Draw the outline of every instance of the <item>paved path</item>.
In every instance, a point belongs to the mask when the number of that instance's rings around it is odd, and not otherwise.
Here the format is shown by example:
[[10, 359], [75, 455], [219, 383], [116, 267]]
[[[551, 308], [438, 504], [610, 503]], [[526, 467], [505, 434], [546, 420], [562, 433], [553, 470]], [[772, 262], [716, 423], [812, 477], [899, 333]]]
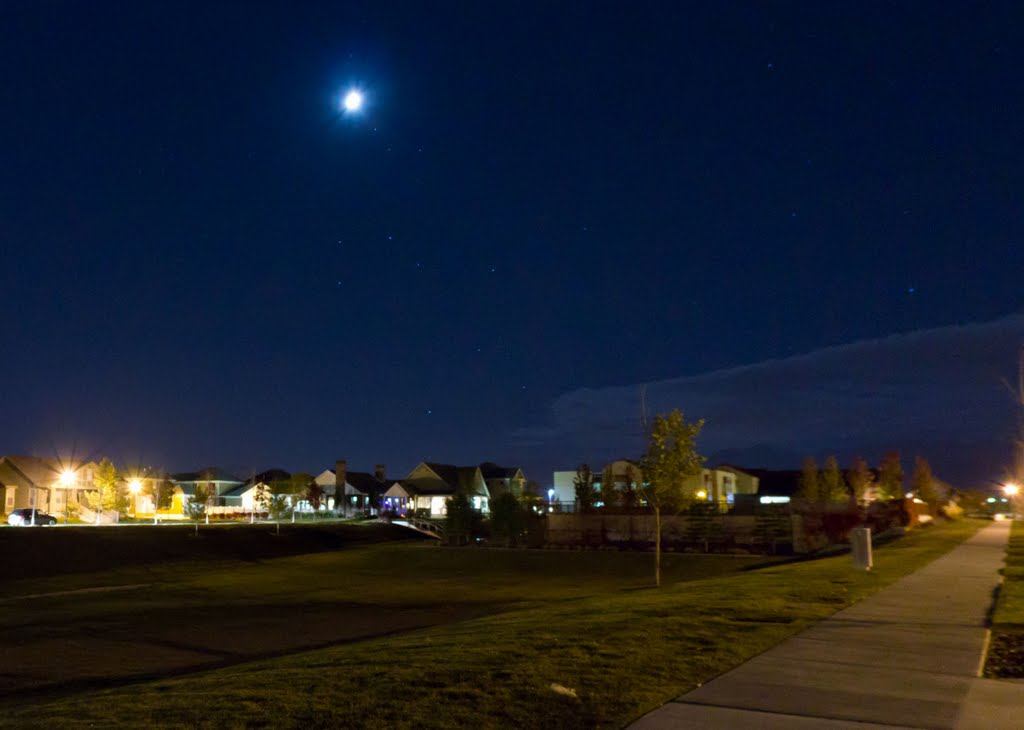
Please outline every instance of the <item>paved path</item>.
[[682, 696], [638, 720], [630, 728], [640, 730], [671, 728], [726, 728], [730, 730], [916, 728], [945, 728], [989, 730], [1024, 728], [1024, 683], [978, 678], [988, 636], [986, 621], [1004, 557], [1010, 522], [995, 522], [949, 553], [871, 597], [832, 616], [701, 687]]

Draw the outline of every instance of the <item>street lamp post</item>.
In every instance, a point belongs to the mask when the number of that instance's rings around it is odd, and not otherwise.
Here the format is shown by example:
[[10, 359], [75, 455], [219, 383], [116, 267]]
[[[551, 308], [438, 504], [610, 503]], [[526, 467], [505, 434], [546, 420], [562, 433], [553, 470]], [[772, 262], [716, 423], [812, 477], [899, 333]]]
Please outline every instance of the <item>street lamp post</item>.
[[70, 469], [64, 469], [59, 478], [59, 482], [65, 489], [64, 493], [65, 511], [65, 524], [68, 524], [70, 520], [70, 510], [69, 489], [77, 480], [75, 472]]
[[133, 478], [129, 483], [129, 490], [132, 495], [132, 513], [133, 519], [137, 519], [137, 505], [138, 495], [142, 488], [142, 484], [141, 480], [137, 478]]
[[1017, 507], [1017, 499], [1020, 492], [1020, 487], [1015, 484], [1005, 484], [1003, 490], [1009, 499], [1013, 516], [1016, 520], [1018, 510]]

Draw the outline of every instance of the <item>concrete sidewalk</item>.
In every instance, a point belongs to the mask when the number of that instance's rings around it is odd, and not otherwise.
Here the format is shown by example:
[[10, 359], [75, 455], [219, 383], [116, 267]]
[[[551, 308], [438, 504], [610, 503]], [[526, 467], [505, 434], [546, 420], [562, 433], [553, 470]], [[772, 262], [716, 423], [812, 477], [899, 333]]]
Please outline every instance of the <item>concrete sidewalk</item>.
[[865, 600], [838, 613], [699, 688], [646, 715], [629, 727], [636, 730], [675, 728], [781, 729], [840, 728], [974, 728], [987, 730], [1024, 728], [1024, 683], [979, 679], [988, 632], [985, 623], [998, 585], [1011, 523], [995, 522], [946, 555]]

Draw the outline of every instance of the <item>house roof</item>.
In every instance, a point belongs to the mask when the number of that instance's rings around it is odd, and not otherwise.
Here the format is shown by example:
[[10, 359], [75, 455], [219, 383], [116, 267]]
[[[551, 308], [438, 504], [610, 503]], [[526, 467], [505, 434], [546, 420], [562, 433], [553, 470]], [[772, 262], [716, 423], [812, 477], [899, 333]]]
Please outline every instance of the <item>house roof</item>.
[[31, 456], [11, 455], [1, 458], [0, 462], [7, 465], [4, 475], [10, 479], [21, 479], [25, 485], [34, 485], [38, 487], [51, 487], [58, 479], [63, 469], [61, 463], [57, 460]]
[[520, 470], [520, 467], [503, 467], [491, 462], [485, 462], [479, 465], [482, 475], [486, 479], [513, 479]]
[[[427, 462], [423, 464], [428, 467], [439, 479], [447, 485], [453, 488], [457, 487], [458, 483], [458, 469], [455, 465]], [[415, 481], [427, 481], [423, 479], [418, 479]]]
[[409, 496], [420, 495], [424, 496], [441, 495], [450, 496], [454, 494], [456, 490], [454, 487], [436, 480], [418, 479], [411, 480], [405, 479], [392, 483], [392, 490], [396, 484], [400, 486]]
[[346, 471], [346, 482], [363, 494], [376, 497], [382, 495], [393, 482], [388, 482], [380, 481], [372, 474], [361, 472], [354, 472]]
[[[222, 493], [220, 496], [225, 497], [240, 497], [256, 487], [251, 480], [247, 480], [247, 481]], [[184, 493], [191, 495], [194, 490], [194, 485], [188, 485], [188, 491]], [[256, 484], [265, 483], [257, 480]], [[181, 488], [185, 491], [185, 487]]]
[[422, 463], [438, 478], [424, 477], [401, 480], [402, 485], [410, 485], [417, 490], [417, 494], [452, 494], [457, 491], [461, 491], [467, 494], [487, 494], [485, 485], [477, 483], [477, 476], [480, 472], [479, 466], [459, 466], [427, 462]]
[[243, 483], [243, 480], [232, 475], [225, 470], [219, 467], [208, 467], [195, 472], [189, 472], [173, 474], [170, 478], [176, 482], [219, 481]]
[[0, 485], [7, 486], [31, 486], [31, 482], [15, 467], [4, 458], [0, 460]]
[[254, 483], [272, 484], [272, 482], [290, 479], [292, 475], [288, 472], [284, 470], [274, 468], [256, 474], [255, 477], [251, 477], [243, 482], [244, 485], [250, 485]]
[[734, 465], [726, 463], [722, 463], [710, 468], [713, 470], [718, 471], [724, 471], [751, 476], [757, 476], [754, 472], [754, 470], [738, 467]]

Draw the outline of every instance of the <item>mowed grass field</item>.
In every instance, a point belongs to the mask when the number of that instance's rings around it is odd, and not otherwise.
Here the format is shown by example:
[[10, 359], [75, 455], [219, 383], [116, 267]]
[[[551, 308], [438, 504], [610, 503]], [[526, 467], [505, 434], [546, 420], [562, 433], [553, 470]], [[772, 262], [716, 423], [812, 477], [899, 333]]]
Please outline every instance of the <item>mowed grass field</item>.
[[[236, 560], [165, 564], [7, 584], [0, 607], [0, 634], [4, 655], [0, 692], [0, 724], [15, 726], [336, 727], [617, 727], [937, 557], [973, 533], [979, 524], [965, 521], [919, 531], [876, 551], [876, 571], [854, 572], [847, 556], [790, 564], [770, 564], [757, 557], [666, 555], [664, 588], [650, 589], [650, 554], [441, 548], [429, 543], [361, 545], [335, 551], [251, 561]], [[85, 588], [91, 586], [122, 586], [114, 590], [38, 595]]]

